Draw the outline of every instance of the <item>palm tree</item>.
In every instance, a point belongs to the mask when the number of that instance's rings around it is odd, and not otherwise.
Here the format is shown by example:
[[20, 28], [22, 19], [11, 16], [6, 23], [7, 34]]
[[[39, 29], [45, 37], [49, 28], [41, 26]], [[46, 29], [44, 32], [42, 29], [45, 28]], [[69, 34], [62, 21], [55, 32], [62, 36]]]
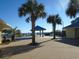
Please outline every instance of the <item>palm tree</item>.
[[66, 11], [66, 14], [72, 18], [73, 17], [75, 17], [78, 12], [78, 8], [76, 4], [75, 5], [75, 0], [71, 0]]
[[11, 29], [12, 33], [11, 41], [15, 41], [15, 36], [17, 27], [13, 28], [15, 29]]
[[30, 15], [26, 18], [26, 22], [27, 22], [31, 21], [32, 25], [32, 45], [36, 44], [35, 43], [35, 23], [37, 19], [41, 17], [43, 18], [47, 15], [46, 14], [44, 11], [44, 6], [42, 4], [38, 4], [36, 0], [28, 0], [27, 2], [22, 5], [19, 9], [19, 16], [23, 16]]
[[53, 31], [54, 33], [53, 32], [54, 36], [53, 39], [57, 38], [55, 36], [56, 24], [61, 24], [61, 19], [58, 14], [56, 15], [49, 15], [49, 17], [47, 19], [47, 23], [51, 23], [52, 25]]

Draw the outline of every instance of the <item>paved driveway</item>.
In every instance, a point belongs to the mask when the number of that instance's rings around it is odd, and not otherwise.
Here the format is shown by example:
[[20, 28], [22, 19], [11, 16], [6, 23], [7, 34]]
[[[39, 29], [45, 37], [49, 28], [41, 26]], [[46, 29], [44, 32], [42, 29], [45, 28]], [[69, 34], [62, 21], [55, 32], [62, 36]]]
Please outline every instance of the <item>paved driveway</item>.
[[67, 44], [59, 42], [58, 42], [55, 40], [51, 40], [51, 37], [42, 37], [44, 38], [40, 37], [36, 37], [36, 41], [41, 43], [40, 44], [40, 45], [34, 47], [32, 46], [28, 46], [28, 44], [32, 41], [30, 40], [22, 40], [10, 43], [11, 44], [5, 45], [0, 45], [1, 49], [2, 49], [4, 50], [1, 50], [5, 52], [1, 53], [5, 55], [0, 58], [3, 59], [79, 59], [79, 47], [78, 46], [74, 46]]

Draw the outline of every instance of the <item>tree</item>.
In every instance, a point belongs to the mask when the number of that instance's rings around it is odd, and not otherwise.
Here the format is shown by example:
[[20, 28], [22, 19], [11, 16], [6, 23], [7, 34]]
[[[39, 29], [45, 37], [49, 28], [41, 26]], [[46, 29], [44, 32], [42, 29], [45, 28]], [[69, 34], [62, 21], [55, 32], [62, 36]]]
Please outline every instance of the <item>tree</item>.
[[56, 24], [61, 24], [61, 19], [58, 14], [56, 15], [49, 15], [49, 17], [47, 19], [47, 23], [51, 23], [52, 25], [54, 37], [52, 38], [55, 39], [55, 36]]
[[27, 0], [27, 2], [22, 5], [19, 9], [19, 16], [23, 16], [30, 15], [26, 18], [26, 22], [27, 22], [31, 21], [32, 25], [32, 45], [35, 45], [35, 23], [37, 19], [41, 17], [43, 18], [47, 15], [46, 14], [44, 11], [44, 6], [42, 4], [38, 4], [36, 0]]
[[[71, 18], [76, 16], [79, 11], [79, 5], [76, 0], [70, 0], [70, 2], [66, 11], [66, 14], [71, 17]], [[79, 2], [79, 1], [78, 0], [78, 2]]]
[[12, 34], [11, 41], [14, 41], [15, 40], [15, 36], [17, 27], [16, 26], [13, 30], [12, 28]]
[[21, 32], [18, 28], [18, 30], [16, 30], [16, 37], [21, 37], [22, 35], [21, 36]]

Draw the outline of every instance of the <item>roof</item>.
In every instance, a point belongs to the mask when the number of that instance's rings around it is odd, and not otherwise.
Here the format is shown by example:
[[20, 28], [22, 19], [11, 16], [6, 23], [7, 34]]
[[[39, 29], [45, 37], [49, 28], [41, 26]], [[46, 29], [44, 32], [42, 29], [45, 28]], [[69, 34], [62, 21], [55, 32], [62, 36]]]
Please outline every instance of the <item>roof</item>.
[[11, 28], [10, 26], [1, 19], [0, 20], [0, 30]]
[[45, 28], [38, 26], [36, 26], [35, 29], [36, 31], [43, 30], [47, 30]]
[[77, 19], [71, 21], [71, 23], [74, 23], [79, 22], [79, 17], [75, 18]]
[[39, 26], [35, 26], [35, 31], [46, 30], [45, 28]]
[[64, 27], [64, 29], [71, 28], [79, 28], [79, 22], [75, 22], [77, 23], [74, 23], [68, 26]]

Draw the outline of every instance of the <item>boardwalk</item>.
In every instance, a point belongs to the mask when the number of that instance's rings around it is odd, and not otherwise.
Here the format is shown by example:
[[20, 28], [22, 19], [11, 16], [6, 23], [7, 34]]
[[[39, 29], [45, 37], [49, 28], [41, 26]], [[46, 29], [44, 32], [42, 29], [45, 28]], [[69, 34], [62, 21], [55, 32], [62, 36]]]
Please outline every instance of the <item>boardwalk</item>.
[[79, 59], [79, 47], [78, 46], [74, 46], [67, 44], [63, 44], [65, 43], [58, 42], [54, 40], [53, 39], [52, 41], [50, 37], [46, 37], [40, 38], [42, 37], [36, 37], [36, 41], [40, 43], [40, 45], [35, 47], [31, 46], [28, 46], [28, 44], [32, 41], [30, 40], [22, 40], [10, 43], [11, 44], [4, 45], [0, 45], [0, 47], [2, 50], [3, 52], [1, 53], [5, 55], [3, 57], [1, 54], [0, 58], [3, 59]]

